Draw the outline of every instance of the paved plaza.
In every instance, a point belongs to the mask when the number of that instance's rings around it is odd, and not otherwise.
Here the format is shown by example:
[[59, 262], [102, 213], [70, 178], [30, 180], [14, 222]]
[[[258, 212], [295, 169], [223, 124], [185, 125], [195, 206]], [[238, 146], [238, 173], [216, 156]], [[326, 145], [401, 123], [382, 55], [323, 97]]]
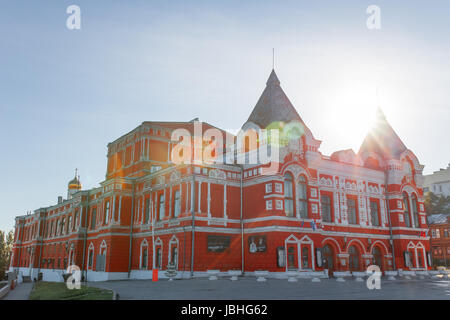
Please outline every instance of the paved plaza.
[[382, 277], [380, 289], [369, 290], [366, 285], [366, 281], [360, 283], [351, 278], [344, 282], [337, 282], [334, 278], [323, 279], [318, 283], [314, 283], [310, 280], [300, 279], [296, 282], [278, 279], [269, 279], [265, 282], [257, 282], [255, 277], [245, 277], [235, 281], [231, 281], [227, 278], [216, 280], [210, 280], [203, 278], [170, 281], [166, 280], [160, 280], [156, 282], [149, 280], [127, 280], [89, 283], [89, 285], [102, 288], [115, 290], [119, 295], [119, 299], [123, 300], [130, 299], [141, 299], [172, 300], [191, 299], [208, 300], [213, 299], [248, 300], [259, 299], [263, 300], [274, 299], [288, 300], [309, 299], [315, 300], [324, 299], [346, 299], [350, 300], [363, 299], [405, 299], [450, 300], [450, 280], [434, 280], [430, 279], [420, 280], [411, 280], [399, 279], [391, 282]]

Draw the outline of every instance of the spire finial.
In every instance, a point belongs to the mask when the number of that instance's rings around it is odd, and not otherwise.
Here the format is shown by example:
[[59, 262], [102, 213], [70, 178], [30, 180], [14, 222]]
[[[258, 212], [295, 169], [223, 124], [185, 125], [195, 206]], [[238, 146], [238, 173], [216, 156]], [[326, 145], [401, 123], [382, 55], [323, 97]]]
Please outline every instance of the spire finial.
[[272, 69], [274, 69], [274, 48], [272, 48]]
[[77, 178], [77, 174], [78, 170], [76, 167], [75, 172], [75, 178]]

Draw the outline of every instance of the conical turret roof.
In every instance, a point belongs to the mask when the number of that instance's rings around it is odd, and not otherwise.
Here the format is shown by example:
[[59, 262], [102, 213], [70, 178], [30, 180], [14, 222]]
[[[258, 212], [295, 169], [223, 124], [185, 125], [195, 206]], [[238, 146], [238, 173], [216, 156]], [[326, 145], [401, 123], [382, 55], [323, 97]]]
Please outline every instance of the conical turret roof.
[[359, 154], [366, 152], [374, 152], [382, 156], [386, 159], [399, 159], [400, 156], [407, 148], [393, 129], [387, 121], [385, 115], [379, 107], [377, 111], [376, 121], [373, 127], [369, 131], [360, 148]]
[[247, 122], [252, 122], [258, 125], [262, 128], [268, 127], [271, 123], [278, 122], [285, 122], [287, 123], [293, 120], [303, 122], [299, 115], [280, 86], [280, 82], [274, 70], [272, 70], [266, 84], [266, 87], [263, 92], [248, 119]]

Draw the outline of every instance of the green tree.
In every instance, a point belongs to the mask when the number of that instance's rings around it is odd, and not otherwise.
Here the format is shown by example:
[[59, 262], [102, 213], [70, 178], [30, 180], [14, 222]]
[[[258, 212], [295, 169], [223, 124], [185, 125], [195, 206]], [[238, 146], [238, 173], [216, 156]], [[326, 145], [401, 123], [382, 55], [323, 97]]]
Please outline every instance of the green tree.
[[428, 215], [435, 214], [441, 214], [450, 213], [450, 196], [437, 195], [432, 192], [428, 192], [425, 196], [425, 202], [424, 200], [426, 212]]
[[0, 280], [4, 280], [6, 272], [9, 267], [12, 249], [12, 247], [14, 239], [13, 235], [13, 231], [8, 232], [7, 234], [3, 231], [0, 230]]

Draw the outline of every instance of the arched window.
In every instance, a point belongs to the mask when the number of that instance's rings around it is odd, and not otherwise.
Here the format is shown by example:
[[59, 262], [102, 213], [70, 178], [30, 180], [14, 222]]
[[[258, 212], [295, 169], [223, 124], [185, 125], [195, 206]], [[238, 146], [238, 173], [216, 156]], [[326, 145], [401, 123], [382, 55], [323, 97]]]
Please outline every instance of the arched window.
[[177, 267], [178, 265], [178, 249], [177, 247], [173, 247], [172, 249], [171, 262], [173, 265]]
[[142, 265], [141, 263], [142, 269], [147, 269], [148, 254], [148, 250], [147, 246], [146, 246], [142, 248]]
[[89, 250], [88, 263], [88, 268], [92, 268], [93, 264], [94, 250]]
[[411, 227], [410, 213], [409, 202], [409, 198], [407, 193], [405, 191], [403, 194], [403, 200], [404, 214], [404, 218], [406, 226], [407, 227]]
[[301, 175], [298, 182], [297, 187], [298, 200], [299, 208], [299, 214], [301, 218], [308, 218], [308, 214], [307, 195], [307, 186], [305, 176]]
[[291, 217], [292, 217], [294, 213], [293, 208], [293, 181], [292, 176], [289, 172], [284, 175], [284, 194], [285, 198], [284, 203], [286, 216]]
[[325, 222], [332, 222], [331, 209], [331, 200], [330, 196], [326, 195], [322, 195], [321, 198], [321, 204], [322, 216], [322, 220]]
[[162, 253], [161, 248], [157, 248], [156, 253], [156, 267], [157, 269], [161, 269], [162, 265]]
[[414, 227], [418, 228], [419, 226], [419, 218], [417, 202], [417, 198], [415, 194], [413, 194], [412, 197], [412, 210], [414, 225]]
[[351, 271], [357, 271], [360, 269], [359, 252], [359, 251], [354, 245], [350, 246], [348, 250], [349, 256], [349, 267]]

